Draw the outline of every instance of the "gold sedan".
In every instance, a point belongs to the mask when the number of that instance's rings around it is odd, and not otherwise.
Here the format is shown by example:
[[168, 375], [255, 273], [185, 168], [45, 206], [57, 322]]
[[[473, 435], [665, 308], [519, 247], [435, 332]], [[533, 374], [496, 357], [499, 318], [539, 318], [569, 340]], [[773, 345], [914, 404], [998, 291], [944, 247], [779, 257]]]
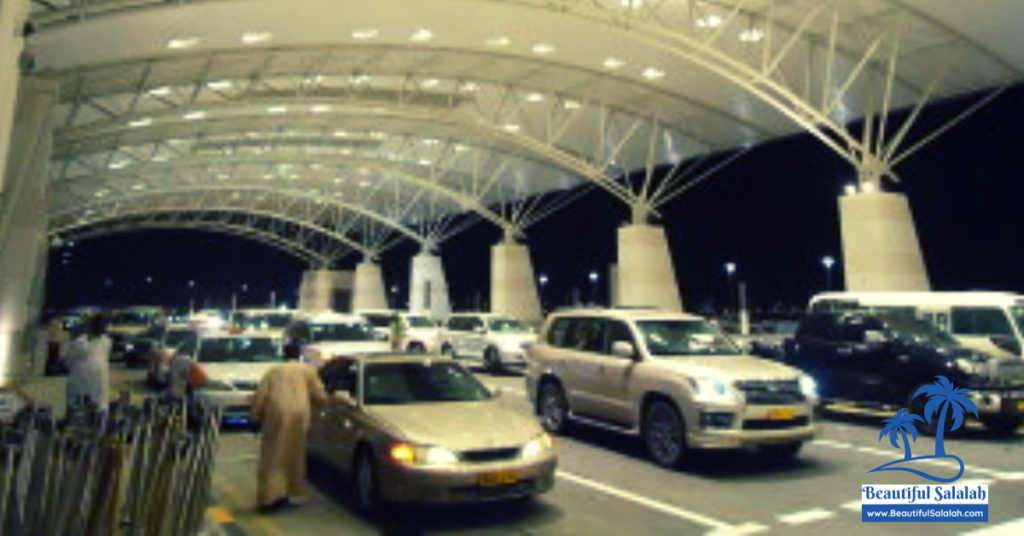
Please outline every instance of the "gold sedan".
[[331, 400], [312, 421], [309, 439], [310, 454], [324, 460], [349, 477], [357, 507], [367, 512], [380, 502], [456, 503], [501, 500], [536, 496], [552, 488], [557, 461], [550, 438], [532, 417], [500, 405], [495, 396], [466, 369], [454, 361], [417, 356], [373, 356], [334, 359], [319, 370]]

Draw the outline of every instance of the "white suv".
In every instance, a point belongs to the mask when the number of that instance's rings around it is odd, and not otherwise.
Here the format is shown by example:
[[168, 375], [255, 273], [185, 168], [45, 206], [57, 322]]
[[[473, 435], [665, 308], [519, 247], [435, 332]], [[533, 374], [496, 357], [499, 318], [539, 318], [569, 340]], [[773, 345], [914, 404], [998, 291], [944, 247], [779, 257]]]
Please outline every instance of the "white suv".
[[571, 420], [591, 422], [641, 436], [654, 462], [666, 467], [680, 466], [689, 448], [721, 449], [756, 446], [767, 455], [786, 458], [794, 456], [815, 433], [814, 413], [819, 401], [814, 380], [793, 367], [744, 354], [736, 344], [699, 316], [655, 309], [580, 309], [555, 312], [543, 324], [541, 340], [530, 347], [526, 380], [528, 394], [545, 428], [552, 433], [563, 433]]
[[340, 314], [332, 312], [327, 312], [310, 315], [302, 314], [296, 316], [288, 329], [288, 345], [300, 345], [302, 360], [318, 367], [338, 356], [353, 356], [371, 353], [381, 353], [390, 351], [390, 344], [377, 335], [372, 326], [362, 316]]
[[496, 313], [458, 313], [450, 316], [442, 335], [441, 352], [457, 359], [467, 359], [482, 362], [492, 374], [498, 374], [512, 367], [525, 367], [525, 348], [536, 341], [536, 336], [532, 328], [521, 321], [508, 315]]
[[397, 318], [401, 325], [401, 340], [397, 342], [394, 349], [414, 353], [434, 353], [439, 351], [440, 328], [427, 316], [414, 314], [402, 311], [384, 311], [360, 311], [356, 313], [366, 318], [369, 323], [373, 325], [376, 333], [389, 341], [392, 334], [392, 322]]

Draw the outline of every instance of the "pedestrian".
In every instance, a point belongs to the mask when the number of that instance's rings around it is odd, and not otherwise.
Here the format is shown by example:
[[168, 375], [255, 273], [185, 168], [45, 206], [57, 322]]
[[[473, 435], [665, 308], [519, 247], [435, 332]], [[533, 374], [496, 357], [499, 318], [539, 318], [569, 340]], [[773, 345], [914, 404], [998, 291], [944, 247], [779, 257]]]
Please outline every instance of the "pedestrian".
[[104, 313], [98, 313], [89, 318], [87, 331], [72, 342], [65, 358], [65, 363], [69, 371], [66, 387], [66, 401], [69, 408], [79, 402], [91, 403], [101, 410], [107, 410], [109, 398], [109, 364], [112, 345], [112, 341], [106, 334], [109, 320]]
[[65, 328], [59, 316], [55, 316], [50, 322], [48, 326], [47, 337], [47, 358], [45, 364], [45, 375], [49, 376], [61, 374], [62, 370], [62, 363], [65, 350], [70, 339], [69, 333]]
[[288, 505], [296, 505], [302, 501], [306, 466], [306, 449], [307, 435], [313, 411], [329, 399], [315, 369], [311, 366], [297, 361], [300, 352], [292, 350], [285, 353], [286, 362], [273, 367], [264, 375], [252, 402], [252, 414], [262, 434], [257, 480], [259, 509], [266, 512], [277, 510]]

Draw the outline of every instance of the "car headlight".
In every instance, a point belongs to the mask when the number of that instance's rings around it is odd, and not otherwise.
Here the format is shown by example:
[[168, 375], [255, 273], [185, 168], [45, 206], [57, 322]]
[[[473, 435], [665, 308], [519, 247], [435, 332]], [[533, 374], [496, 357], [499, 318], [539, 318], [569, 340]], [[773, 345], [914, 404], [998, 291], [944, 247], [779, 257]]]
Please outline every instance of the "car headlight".
[[734, 402], [739, 398], [735, 390], [723, 381], [713, 378], [689, 378], [694, 391], [694, 399], [699, 402]]
[[459, 459], [457, 455], [450, 450], [443, 447], [433, 446], [419, 446], [402, 443], [392, 445], [390, 452], [391, 459], [397, 462], [411, 464], [434, 465], [449, 465], [458, 463]]
[[540, 455], [546, 451], [551, 449], [553, 445], [551, 437], [545, 433], [530, 441], [521, 449], [521, 457], [529, 459]]
[[805, 398], [818, 398], [818, 391], [816, 382], [810, 375], [802, 375], [799, 380], [799, 387], [801, 392]]

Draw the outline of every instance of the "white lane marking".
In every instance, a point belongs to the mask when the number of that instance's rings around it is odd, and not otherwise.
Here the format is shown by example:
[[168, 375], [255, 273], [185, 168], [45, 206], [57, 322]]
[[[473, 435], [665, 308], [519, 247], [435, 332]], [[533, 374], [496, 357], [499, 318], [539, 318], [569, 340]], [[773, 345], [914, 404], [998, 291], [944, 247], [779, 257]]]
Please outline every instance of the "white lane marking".
[[994, 476], [999, 479], [1004, 480], [1016, 481], [1019, 480], [1024, 480], [1024, 472], [997, 472]]
[[870, 447], [857, 447], [856, 450], [863, 453], [870, 454], [877, 456], [894, 457], [894, 453]]
[[835, 512], [818, 508], [814, 509], [777, 516], [778, 521], [784, 523], [793, 525], [800, 524], [827, 519], [834, 516]]
[[[556, 476], [603, 493], [688, 521], [705, 526], [714, 530], [713, 534], [719, 535], [728, 534], [748, 534], [768, 528], [761, 526], [756, 531], [753, 524], [734, 525], [694, 512], [641, 496], [625, 490], [570, 473], [562, 471], [557, 471]], [[742, 529], [747, 532], [731, 532]]]
[[[813, 440], [812, 444], [828, 448], [845, 449], [851, 449], [866, 454], [893, 458], [898, 456], [894, 451], [888, 451], [870, 447], [854, 447], [848, 444], [826, 440]], [[978, 473], [999, 480], [1017, 481], [1024, 480], [1024, 472], [1009, 472], [988, 468], [965, 464], [964, 468], [965, 472]], [[944, 459], [923, 459], [913, 462], [933, 466], [954, 469], [959, 469], [959, 464], [953, 461]]]
[[768, 529], [767, 526], [755, 523], [746, 523], [741, 525], [737, 525], [722, 529], [716, 529], [705, 534], [705, 536], [742, 536], [762, 532]]
[[959, 479], [953, 484], [958, 485], [989, 485], [993, 483], [993, 480], [989, 479], [976, 478], [974, 479]]
[[967, 532], [961, 533], [960, 536], [1018, 536], [1024, 533], [1024, 518], [1018, 519], [992, 526]]
[[852, 501], [841, 505], [841, 508], [849, 510], [857, 511], [858, 512], [862, 511], [862, 503], [860, 499], [856, 501]]
[[848, 449], [853, 448], [853, 445], [849, 443], [836, 441], [825, 439], [818, 439], [810, 441], [812, 444], [822, 446], [839, 449]]

